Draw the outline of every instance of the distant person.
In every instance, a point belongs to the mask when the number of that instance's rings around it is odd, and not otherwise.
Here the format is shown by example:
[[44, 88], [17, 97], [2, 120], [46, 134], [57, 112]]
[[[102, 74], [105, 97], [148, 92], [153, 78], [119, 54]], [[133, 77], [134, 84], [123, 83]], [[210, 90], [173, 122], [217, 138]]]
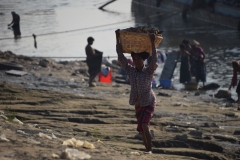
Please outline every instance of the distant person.
[[11, 23], [7, 25], [10, 27], [12, 27], [14, 34], [14, 38], [16, 39], [21, 37], [20, 26], [20, 16], [14, 12], [11, 12], [13, 18]]
[[186, 51], [188, 51], [190, 54], [190, 67], [191, 77], [195, 76], [193, 77], [195, 77], [196, 67], [196, 58], [192, 52], [192, 48], [190, 44], [190, 41], [186, 39], [185, 38], [182, 42], [182, 44], [184, 44], [186, 48], [185, 47]]
[[184, 44], [180, 44], [180, 57], [181, 61], [180, 72], [180, 83], [187, 83], [191, 81], [190, 65], [189, 56], [190, 58], [190, 53], [186, 50], [186, 46]]
[[86, 47], [85, 48], [86, 55], [87, 57], [86, 61], [88, 66], [89, 80], [89, 87], [95, 87], [96, 85], [97, 84], [93, 82], [95, 78], [100, 71], [101, 70], [102, 58], [103, 52], [101, 52], [93, 48], [92, 47], [91, 45], [93, 44], [94, 40], [92, 37], [88, 37], [87, 41], [88, 43]]
[[196, 67], [195, 73], [196, 81], [198, 84], [200, 80], [201, 81], [203, 82], [203, 86], [205, 86], [206, 78], [206, 71], [205, 58], [205, 54], [203, 50], [199, 45], [200, 45], [200, 43], [194, 40], [192, 40], [191, 45], [192, 49], [192, 53], [195, 59]]
[[238, 102], [239, 104], [240, 100], [240, 80], [237, 85], [237, 72], [240, 72], [240, 63], [238, 61], [234, 60], [233, 62], [232, 60], [233, 75], [231, 83], [229, 87], [229, 90], [231, 90], [231, 88], [237, 86], [236, 92], [238, 96], [238, 98], [236, 102]]
[[[155, 39], [155, 35], [150, 35], [152, 54], [152, 58], [151, 63], [147, 66], [144, 65], [144, 61], [149, 57], [149, 53], [147, 52], [136, 53], [132, 52], [131, 55], [133, 60], [134, 66], [128, 63], [127, 58], [124, 56], [122, 47], [120, 43], [117, 43], [116, 50], [117, 51], [119, 64], [124, 68], [127, 73], [129, 77], [131, 87], [129, 104], [135, 106], [135, 112], [137, 120], [138, 125], [137, 130], [142, 136], [143, 143], [146, 149], [146, 154], [152, 154], [152, 138], [151, 134], [149, 130], [150, 122], [151, 117], [153, 116], [154, 110], [156, 106], [156, 98], [155, 94], [152, 89], [152, 81], [154, 73], [158, 66], [157, 61], [157, 55], [155, 45], [154, 43]], [[115, 32], [118, 40], [120, 36], [118, 30]]]

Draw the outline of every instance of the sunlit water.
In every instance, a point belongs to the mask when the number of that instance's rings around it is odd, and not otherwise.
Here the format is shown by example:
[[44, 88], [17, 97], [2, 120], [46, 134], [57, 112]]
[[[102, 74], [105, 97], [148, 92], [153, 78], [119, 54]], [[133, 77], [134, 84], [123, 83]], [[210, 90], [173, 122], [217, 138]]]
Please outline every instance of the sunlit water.
[[[94, 0], [60, 0], [56, 1], [38, 0], [2, 0], [0, 6], [0, 11], [6, 15], [0, 15], [0, 22], [1, 34], [0, 38], [9, 37], [13, 37], [13, 32], [6, 27], [12, 21], [11, 11], [17, 12], [21, 17], [21, 28], [22, 36], [26, 36], [34, 34], [38, 35], [48, 33], [67, 31], [92, 27], [115, 23], [132, 19], [131, 10], [131, 4], [129, 0], [116, 1], [105, 8], [108, 11], [104, 11], [97, 9], [100, 5], [99, 3], [104, 1]], [[36, 56], [75, 57], [85, 57], [85, 47], [87, 43], [87, 38], [90, 36], [94, 37], [95, 41], [93, 47], [97, 48], [98, 50], [103, 51], [105, 56], [116, 56], [115, 47], [116, 42], [115, 39], [115, 30], [119, 28], [124, 28], [135, 25], [133, 21], [131, 22], [114, 25], [111, 25], [103, 27], [99, 27], [92, 29], [53, 35], [37, 37], [37, 42], [38, 48], [35, 50], [33, 43], [33, 38], [23, 38], [19, 40], [5, 40], [0, 42], [0, 49], [4, 51], [9, 50], [17, 54], [21, 54], [31, 56]]]
[[[9, 50], [15, 53], [30, 56], [63, 57], [85, 57], [85, 47], [87, 43], [86, 39], [90, 36], [95, 38], [93, 47], [104, 52], [104, 56], [116, 56], [115, 47], [115, 30], [134, 26], [145, 25], [158, 28], [164, 31], [163, 35], [164, 39], [159, 47], [162, 52], [166, 53], [174, 50], [178, 50], [180, 42], [184, 39], [195, 39], [199, 41], [206, 54], [207, 68], [207, 82], [215, 82], [220, 84], [223, 88], [227, 88], [230, 82], [232, 75], [232, 69], [230, 64], [233, 59], [239, 60], [240, 56], [240, 33], [234, 29], [201, 21], [191, 16], [187, 21], [183, 21], [180, 13], [170, 17], [166, 18], [174, 12], [180, 10], [175, 8], [167, 8], [161, 7], [157, 9], [149, 8], [145, 6], [145, 9], [141, 6], [129, 0], [119, 0], [112, 3], [106, 7], [106, 11], [99, 10], [100, 3], [107, 1], [91, 0], [55, 0], [51, 1], [43, 0], [1, 0], [0, 12], [5, 14], [0, 16], [0, 38], [4, 38], [13, 37], [13, 32], [6, 27], [12, 21], [11, 11], [17, 12], [21, 17], [21, 28], [22, 36], [31, 36], [33, 33], [37, 35], [37, 39], [38, 48], [34, 49], [33, 37], [16, 40], [12, 39], [0, 41], [0, 50], [4, 51]], [[183, 86], [178, 83], [179, 71], [179, 64], [176, 69], [174, 75], [174, 83], [179, 89]], [[73, 32], [69, 32], [45, 36], [38, 36], [42, 34], [66, 31], [78, 30], [76, 29], [84, 29]], [[154, 18], [137, 20], [148, 15], [159, 14], [163, 14]], [[122, 22], [114, 25], [108, 25], [103, 27], [89, 28], [91, 27], [117, 23]], [[160, 75], [162, 64], [157, 71]], [[128, 22], [123, 21], [132, 20]]]

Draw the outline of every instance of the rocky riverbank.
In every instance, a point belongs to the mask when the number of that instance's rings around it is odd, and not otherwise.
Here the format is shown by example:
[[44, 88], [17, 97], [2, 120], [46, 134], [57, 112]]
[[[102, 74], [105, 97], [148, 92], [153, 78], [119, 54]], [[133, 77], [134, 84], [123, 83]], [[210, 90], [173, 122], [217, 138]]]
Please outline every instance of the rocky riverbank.
[[[153, 155], [145, 155], [141, 139], [136, 130], [136, 120], [134, 114], [134, 107], [128, 104], [129, 96], [129, 85], [116, 83], [109, 84], [99, 83], [97, 87], [91, 88], [87, 87], [88, 76], [86, 63], [80, 61], [64, 62], [56, 62], [49, 60], [34, 59], [23, 56], [17, 56], [9, 52], [0, 52], [0, 62], [14, 62], [28, 74], [18, 77], [6, 74], [4, 69], [0, 71], [0, 108], [1, 112], [0, 125], [0, 159], [6, 160], [13, 159], [23, 160], [28, 159], [74, 159], [70, 157], [75, 153], [79, 157], [87, 159], [134, 159], [212, 159], [216, 160], [231, 159], [240, 159], [240, 126], [240, 112], [237, 104], [225, 99], [216, 99], [200, 90], [197, 95], [195, 91], [181, 91], [166, 89], [154, 89], [157, 96], [157, 105], [154, 116], [151, 122], [151, 129], [154, 133], [153, 146]], [[112, 65], [113, 77], [118, 76], [119, 66], [115, 61]], [[72, 137], [76, 139], [67, 145], [62, 145], [69, 142]], [[85, 141], [88, 146], [84, 145]]]

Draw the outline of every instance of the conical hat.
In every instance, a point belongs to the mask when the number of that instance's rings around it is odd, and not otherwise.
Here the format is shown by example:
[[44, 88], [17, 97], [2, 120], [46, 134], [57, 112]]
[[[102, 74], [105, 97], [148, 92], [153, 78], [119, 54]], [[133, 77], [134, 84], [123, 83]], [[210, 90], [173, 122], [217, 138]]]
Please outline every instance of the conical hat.
[[199, 42], [193, 39], [191, 42], [191, 45], [199, 46], [201, 44]]

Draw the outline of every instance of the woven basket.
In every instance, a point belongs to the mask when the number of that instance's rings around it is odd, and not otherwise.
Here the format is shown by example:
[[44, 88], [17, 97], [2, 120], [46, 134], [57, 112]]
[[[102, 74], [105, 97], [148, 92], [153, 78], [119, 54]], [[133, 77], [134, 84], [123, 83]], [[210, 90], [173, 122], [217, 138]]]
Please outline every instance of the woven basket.
[[[149, 34], [142, 33], [130, 32], [125, 31], [121, 30], [119, 31], [120, 35], [120, 42], [122, 46], [123, 50], [124, 53], [128, 53], [135, 52], [133, 53], [148, 52], [151, 56], [152, 54], [152, 47], [150, 39]], [[155, 36], [155, 45], [156, 49], [157, 47], [161, 42], [163, 38], [162, 36]]]

